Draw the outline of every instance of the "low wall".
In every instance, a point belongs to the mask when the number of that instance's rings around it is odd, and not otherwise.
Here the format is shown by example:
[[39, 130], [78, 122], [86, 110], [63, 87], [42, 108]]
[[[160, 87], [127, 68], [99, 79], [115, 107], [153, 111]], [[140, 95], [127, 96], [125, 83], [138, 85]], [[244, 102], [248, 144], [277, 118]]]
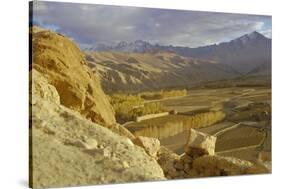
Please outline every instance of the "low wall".
[[189, 128], [197, 128], [209, 126], [224, 119], [226, 115], [220, 111], [210, 111], [212, 112], [199, 113], [195, 115], [171, 115], [171, 114], [153, 119], [148, 119], [141, 122], [137, 122], [126, 125], [126, 128], [132, 132], [136, 136], [141, 136], [154, 137], [160, 139], [166, 138], [175, 135], [184, 131], [189, 130]]
[[161, 117], [169, 115], [169, 112], [161, 112], [163, 113], [151, 114], [142, 116], [136, 117], [136, 120], [134, 121], [138, 122], [150, 119]]

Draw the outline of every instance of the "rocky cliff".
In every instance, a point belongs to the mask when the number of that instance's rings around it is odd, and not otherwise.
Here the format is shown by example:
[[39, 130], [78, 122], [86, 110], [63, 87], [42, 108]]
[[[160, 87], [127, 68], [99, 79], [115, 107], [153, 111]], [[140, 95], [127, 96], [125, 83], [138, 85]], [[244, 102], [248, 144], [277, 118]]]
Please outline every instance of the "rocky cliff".
[[157, 164], [156, 160], [147, 154], [144, 149], [136, 145], [128, 138], [117, 134], [104, 127], [82, 117], [80, 113], [72, 110], [60, 104], [60, 97], [54, 86], [50, 84], [46, 78], [39, 72], [35, 70], [31, 70], [30, 75], [32, 76], [30, 81], [31, 86], [30, 103], [31, 107], [30, 118], [31, 125], [30, 136], [30, 185], [34, 188], [72, 186], [94, 184], [128, 182], [154, 180], [161, 180], [165, 179], [161, 167]]
[[38, 71], [46, 78], [49, 83], [55, 87], [59, 95], [61, 104], [75, 111], [80, 112], [82, 116], [92, 120], [94, 122], [106, 125], [111, 125], [116, 123], [113, 110], [96, 77], [88, 67], [83, 55], [77, 46], [71, 41], [68, 38], [50, 31], [34, 29], [32, 36], [32, 68]]

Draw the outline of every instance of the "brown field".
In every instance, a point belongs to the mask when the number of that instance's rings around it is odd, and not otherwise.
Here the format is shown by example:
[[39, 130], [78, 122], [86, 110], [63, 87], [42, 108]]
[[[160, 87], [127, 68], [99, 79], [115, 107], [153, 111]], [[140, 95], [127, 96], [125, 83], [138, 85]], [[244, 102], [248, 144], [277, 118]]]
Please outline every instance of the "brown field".
[[[161, 103], [166, 111], [176, 110], [178, 114], [143, 121], [136, 123], [132, 122], [126, 126], [129, 130], [138, 135], [154, 136], [150, 132], [157, 132], [157, 136], [161, 136], [160, 139], [161, 144], [179, 154], [183, 153], [189, 127], [197, 128], [200, 131], [208, 134], [217, 135], [216, 152], [222, 155], [233, 156], [244, 159], [251, 160], [256, 160], [259, 152], [262, 151], [271, 152], [271, 88], [263, 86], [259, 87], [253, 87], [246, 87], [210, 88], [188, 90], [188, 95], [183, 97], [177, 97], [165, 99], [161, 99], [157, 101]], [[212, 119], [212, 123], [208, 125], [201, 124], [197, 126], [186, 121], [189, 117], [204, 113], [207, 117], [209, 112], [215, 111], [224, 112], [225, 118], [221, 119], [217, 119], [213, 117], [207, 119]], [[151, 128], [145, 132], [138, 132], [148, 128], [147, 127]]]

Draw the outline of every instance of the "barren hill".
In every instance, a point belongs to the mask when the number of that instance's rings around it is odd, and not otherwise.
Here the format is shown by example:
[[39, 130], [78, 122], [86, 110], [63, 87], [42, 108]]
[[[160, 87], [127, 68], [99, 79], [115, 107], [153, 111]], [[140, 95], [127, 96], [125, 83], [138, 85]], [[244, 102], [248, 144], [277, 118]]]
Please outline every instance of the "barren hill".
[[89, 52], [85, 52], [88, 64], [94, 72], [98, 73], [104, 90], [107, 92], [112, 92], [120, 90], [136, 91], [169, 88], [186, 87], [200, 82], [218, 80], [227, 78], [231, 78], [239, 76], [237, 72], [227, 65], [219, 64], [217, 62], [200, 59], [184, 57], [171, 52], [138, 53], [114, 52]]

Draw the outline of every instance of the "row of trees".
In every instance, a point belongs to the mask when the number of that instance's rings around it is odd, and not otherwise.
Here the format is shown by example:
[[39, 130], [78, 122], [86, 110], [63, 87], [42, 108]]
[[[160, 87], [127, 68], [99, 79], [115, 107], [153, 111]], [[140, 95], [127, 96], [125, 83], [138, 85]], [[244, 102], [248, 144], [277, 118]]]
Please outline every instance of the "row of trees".
[[115, 111], [116, 118], [119, 123], [123, 123], [129, 121], [135, 120], [136, 118], [137, 117], [150, 114], [154, 114], [162, 112], [164, 112], [164, 109], [161, 103], [157, 102], [144, 103], [146, 99], [147, 100], [154, 100], [178, 96], [186, 96], [188, 92], [184, 89], [185, 90], [163, 90], [155, 92], [145, 92], [134, 95], [132, 94], [119, 93], [113, 94], [110, 97], [110, 102], [112, 105]]
[[166, 98], [170, 97], [185, 96], [187, 95], [187, 90], [185, 89], [181, 90], [163, 90], [156, 92], [147, 92], [141, 93], [141, 98], [142, 98], [146, 100], [154, 100]]
[[123, 123], [129, 121], [135, 120], [137, 118], [136, 117], [149, 114], [153, 114], [163, 112], [164, 110], [163, 106], [158, 102], [156, 102], [148, 103], [144, 104], [144, 99], [139, 96], [141, 95], [121, 94], [115, 94], [111, 96], [110, 97], [110, 101], [115, 111], [116, 118], [119, 123]]

